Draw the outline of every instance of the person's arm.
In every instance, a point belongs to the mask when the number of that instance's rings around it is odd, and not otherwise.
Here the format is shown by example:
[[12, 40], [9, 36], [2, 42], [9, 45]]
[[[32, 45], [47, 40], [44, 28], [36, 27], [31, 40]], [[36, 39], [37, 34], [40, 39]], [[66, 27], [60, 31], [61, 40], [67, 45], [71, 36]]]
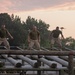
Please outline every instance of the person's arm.
[[53, 35], [53, 31], [51, 31], [49, 35], [49, 38], [52, 39]]
[[38, 41], [40, 42], [40, 35], [39, 33]]
[[29, 43], [30, 43], [30, 39], [31, 41], [30, 36], [30, 32], [28, 35], [28, 40], [27, 38], [28, 42]]
[[61, 31], [61, 35], [64, 40], [64, 37]]
[[13, 38], [13, 37], [9, 32], [7, 29], [7, 34], [9, 35], [12, 40]]
[[40, 32], [38, 30], [38, 42], [40, 42]]

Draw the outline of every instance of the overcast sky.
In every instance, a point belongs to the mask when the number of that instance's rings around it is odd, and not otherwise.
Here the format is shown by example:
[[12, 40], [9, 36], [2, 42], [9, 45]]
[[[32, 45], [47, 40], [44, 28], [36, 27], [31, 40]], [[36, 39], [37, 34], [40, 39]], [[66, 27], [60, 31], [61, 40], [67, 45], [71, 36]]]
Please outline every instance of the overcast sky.
[[57, 26], [62, 27], [62, 25], [65, 29], [63, 31], [65, 37], [73, 36], [71, 37], [75, 38], [75, 33], [74, 35], [75, 29], [75, 0], [0, 0], [0, 13], [6, 13], [13, 14], [17, 15], [21, 17], [21, 19], [25, 21], [28, 16], [30, 16], [39, 20], [40, 19], [44, 21], [48, 24], [50, 24], [50, 30], [52, 30]]
[[0, 12], [5, 12], [3, 11], [7, 12], [11, 12], [11, 13], [13, 12], [17, 12], [22, 11], [20, 12], [25, 11], [29, 11], [36, 10], [47, 9], [51, 9], [55, 8], [53, 9], [66, 10], [64, 9], [69, 10], [74, 10], [75, 8], [75, 0], [0, 0]]

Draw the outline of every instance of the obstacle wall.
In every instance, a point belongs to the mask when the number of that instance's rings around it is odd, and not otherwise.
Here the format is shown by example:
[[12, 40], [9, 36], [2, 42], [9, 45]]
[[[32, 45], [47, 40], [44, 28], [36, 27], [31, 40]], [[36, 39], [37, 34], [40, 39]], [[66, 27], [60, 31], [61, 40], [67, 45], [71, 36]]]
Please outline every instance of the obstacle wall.
[[[9, 71], [7, 70], [11, 71], [10, 70], [19, 72], [24, 71], [22, 72], [26, 71], [24, 72], [29, 71], [37, 71], [37, 75], [41, 75], [41, 72], [44, 71], [59, 71], [59, 75], [62, 75], [61, 71], [64, 70], [62, 71], [66, 70], [67, 71], [68, 69], [68, 75], [73, 75], [74, 73], [73, 68], [74, 70], [73, 62], [74, 58], [73, 57], [75, 54], [74, 50], [73, 52], [71, 51], [61, 51], [63, 52], [57, 51], [53, 51], [45, 50], [41, 49], [41, 51], [35, 50], [37, 51], [33, 50], [34, 51], [30, 50], [24, 50], [18, 47], [14, 48], [13, 46], [11, 49], [12, 50], [7, 50], [4, 48], [3, 47], [0, 51], [0, 59], [2, 59], [2, 57], [5, 61], [9, 61], [12, 65], [11, 67], [11, 65], [6, 67], [6, 66], [3, 61], [2, 60], [1, 63], [2, 65], [2, 61], [3, 62], [3, 66], [0, 67], [0, 71]], [[60, 56], [68, 56], [68, 61], [64, 60], [58, 57]], [[28, 64], [28, 68], [26, 64], [26, 62]], [[10, 55], [8, 58], [8, 53]], [[20, 60], [22, 61], [17, 61]], [[58, 66], [61, 65], [60, 67]]]

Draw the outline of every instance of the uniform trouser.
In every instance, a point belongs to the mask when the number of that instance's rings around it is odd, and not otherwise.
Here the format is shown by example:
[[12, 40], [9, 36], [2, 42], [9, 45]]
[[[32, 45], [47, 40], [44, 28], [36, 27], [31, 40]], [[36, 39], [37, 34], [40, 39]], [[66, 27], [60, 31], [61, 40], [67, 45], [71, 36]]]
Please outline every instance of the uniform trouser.
[[0, 38], [0, 45], [2, 42], [5, 46], [8, 51], [10, 48], [9, 41], [8, 43], [7, 38]]
[[52, 46], [55, 42], [61, 47], [62, 47], [61, 41], [60, 38], [52, 38], [51, 41]]
[[37, 49], [40, 49], [40, 42], [39, 44], [38, 40], [31, 40], [31, 42], [29, 44], [29, 49], [32, 49], [34, 45], [35, 45]]

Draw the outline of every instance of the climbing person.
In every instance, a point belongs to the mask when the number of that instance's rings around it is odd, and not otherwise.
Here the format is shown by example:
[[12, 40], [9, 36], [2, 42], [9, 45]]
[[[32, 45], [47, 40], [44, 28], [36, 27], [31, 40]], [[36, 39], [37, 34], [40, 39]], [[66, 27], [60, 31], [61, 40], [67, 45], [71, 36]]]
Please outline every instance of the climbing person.
[[7, 39], [7, 35], [10, 36], [11, 39], [13, 39], [13, 37], [6, 28], [5, 24], [2, 24], [0, 30], [0, 44], [2, 44], [2, 42], [5, 46], [7, 50], [10, 50], [10, 46], [8, 40]]
[[33, 29], [29, 32], [28, 37], [29, 49], [33, 49], [34, 44], [38, 50], [39, 48], [40, 50], [40, 33], [37, 29], [37, 27], [33, 25], [32, 28]]
[[56, 29], [53, 30], [50, 35], [51, 39], [51, 49], [53, 47], [54, 43], [57, 43], [58, 44], [60, 49], [62, 49], [62, 45], [61, 40], [59, 37], [61, 34], [61, 38], [64, 39], [64, 37], [61, 30], [60, 31], [58, 26], [57, 25]]

